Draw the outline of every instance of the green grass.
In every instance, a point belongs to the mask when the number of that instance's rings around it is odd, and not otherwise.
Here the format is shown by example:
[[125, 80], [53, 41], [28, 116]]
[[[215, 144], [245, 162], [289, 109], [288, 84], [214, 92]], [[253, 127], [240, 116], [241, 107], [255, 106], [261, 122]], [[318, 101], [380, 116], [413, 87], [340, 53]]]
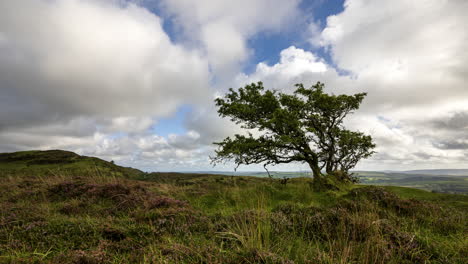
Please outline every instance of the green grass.
[[468, 263], [467, 195], [433, 193], [409, 188], [388, 186], [380, 187], [357, 185], [348, 190], [321, 193], [313, 192], [310, 178], [296, 178], [283, 185], [277, 180], [254, 177], [167, 173], [148, 174], [117, 166], [98, 159], [55, 152], [24, 152], [12, 159], [0, 154], [0, 189], [5, 191], [0, 192], [0, 263], [331, 263]]
[[73, 176], [95, 176], [103, 175], [116, 177], [139, 178], [146, 174], [138, 169], [119, 166], [109, 162], [93, 157], [81, 156], [71, 152], [59, 150], [50, 150], [48, 151], [26, 151], [11, 153], [0, 153], [0, 169], [1, 173], [0, 177], [17, 176], [29, 176], [39, 177], [44, 176], [48, 177], [51, 175], [68, 177]]

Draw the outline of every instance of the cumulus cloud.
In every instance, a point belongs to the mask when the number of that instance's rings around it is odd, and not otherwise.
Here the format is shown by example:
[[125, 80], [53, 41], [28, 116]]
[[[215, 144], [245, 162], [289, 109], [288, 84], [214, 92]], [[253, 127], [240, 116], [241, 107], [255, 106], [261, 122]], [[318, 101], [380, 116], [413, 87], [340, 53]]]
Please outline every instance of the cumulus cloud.
[[387, 105], [404, 106], [413, 106], [417, 104], [430, 104], [437, 103], [443, 100], [455, 100], [461, 96], [468, 96], [468, 91], [465, 86], [467, 75], [459, 74], [467, 71], [468, 52], [465, 47], [468, 40], [468, 32], [464, 29], [468, 21], [465, 12], [468, 8], [468, 1], [433, 1], [429, 0], [415, 1], [398, 0], [389, 2], [356, 0], [345, 2], [345, 9], [342, 13], [328, 17], [326, 28], [321, 32], [322, 45], [330, 49], [334, 61], [340, 68], [352, 72], [362, 83], [366, 81], [367, 90], [378, 96], [375, 101], [386, 101]]
[[[356, 0], [345, 2], [345, 8], [342, 13], [328, 17], [326, 26], [320, 36], [320, 44], [330, 51], [335, 64], [340, 68], [350, 72], [354, 82], [348, 83], [358, 91], [368, 91], [368, 95], [362, 109], [366, 115], [362, 117], [361, 127], [370, 132], [374, 132], [380, 153], [374, 160], [387, 156], [388, 161], [396, 161], [398, 157], [406, 161], [408, 169], [412, 166], [430, 166], [435, 163], [441, 166], [463, 166], [466, 160], [461, 149], [465, 148], [463, 139], [453, 141], [462, 134], [466, 134], [465, 113], [468, 102], [468, 91], [466, 87], [467, 75], [460, 74], [468, 72], [468, 52], [464, 46], [468, 40], [468, 32], [464, 29], [468, 21], [464, 13], [468, 8], [468, 3], [464, 1], [393, 1], [389, 2]], [[405, 165], [394, 164], [400, 167]], [[376, 119], [375, 115], [382, 117]]]
[[212, 93], [209, 83], [210, 75], [207, 61], [197, 52], [172, 42], [161, 26], [163, 20], [146, 9], [131, 3], [120, 1], [63, 0], [51, 1], [18, 0], [0, 2], [0, 136], [4, 138], [0, 146], [2, 151], [27, 148], [63, 148], [76, 149], [78, 145], [89, 144], [89, 139], [100, 133], [140, 133], [149, 129], [156, 118], [167, 116], [183, 104], [201, 104]]
[[[468, 40], [468, 35], [463, 26], [468, 22], [462, 10], [468, 10], [468, 4], [463, 1], [393, 1], [389, 4], [378, 1], [345, 1], [345, 8], [342, 13], [328, 17], [327, 24], [320, 33], [315, 24], [308, 29], [311, 33], [310, 40], [316, 46], [322, 46], [332, 54], [333, 66], [318, 58], [312, 52], [290, 47], [282, 52], [280, 62], [274, 65], [258, 64], [255, 72], [249, 75], [238, 75], [239, 83], [263, 80], [267, 87], [290, 92], [294, 83], [303, 83], [308, 86], [318, 81], [326, 83], [326, 92], [337, 93], [348, 93], [367, 92], [368, 94], [360, 110], [347, 120], [346, 124], [349, 128], [362, 131], [373, 136], [378, 146], [376, 155], [371, 159], [360, 164], [360, 169], [384, 169], [391, 167], [410, 169], [416, 167], [430, 167], [432, 163], [444, 167], [463, 167], [466, 160], [466, 118], [465, 113], [468, 103], [467, 76], [459, 73], [467, 72], [468, 68], [464, 62], [468, 60], [467, 51], [464, 47]], [[349, 74], [338, 74], [343, 71]]]
[[300, 17], [299, 0], [284, 1], [280, 0], [243, 0], [233, 1], [201, 0], [197, 1], [185, 0], [163, 0], [162, 6], [182, 28], [188, 39], [203, 46], [212, 68], [217, 74], [219, 78], [235, 75], [243, 62], [247, 59], [251, 51], [247, 45], [247, 40], [255, 34], [263, 31], [276, 32], [283, 30], [290, 26]]
[[77, 150], [80, 154], [96, 156], [115, 161], [119, 164], [140, 168], [149, 171], [154, 171], [201, 170], [205, 170], [210, 167], [210, 163], [209, 156], [212, 152], [212, 147], [199, 144], [198, 140], [200, 136], [196, 131], [189, 131], [181, 135], [172, 134], [167, 137], [168, 138], [152, 134], [144, 134], [126, 135], [110, 138], [104, 135], [96, 135], [92, 140], [93, 146], [89, 145]]
[[[0, 30], [2, 38], [0, 45], [0, 91], [2, 129], [9, 126], [25, 126], [67, 120], [81, 116], [89, 116], [107, 118], [118, 118], [122, 116], [137, 118], [142, 115], [151, 116], [165, 116], [172, 112], [182, 103], [201, 103], [209, 92], [209, 75], [207, 62], [197, 54], [171, 42], [161, 26], [161, 19], [145, 9], [132, 4], [117, 5], [114, 1], [99, 1], [77, 0], [43, 1], [20, 0], [0, 2]], [[121, 119], [112, 121], [112, 125], [123, 123]]]
[[[363, 0], [346, 1], [343, 12], [329, 17], [323, 28], [313, 22], [303, 31], [310, 34], [304, 40], [311, 42], [311, 50], [292, 46], [283, 50], [277, 63], [258, 62], [254, 71], [248, 74], [240, 72], [254, 50], [248, 46], [248, 40], [261, 33], [286, 31], [306, 15], [299, 10], [300, 1], [260, 0], [251, 1], [129, 0], [18, 0], [0, 1], [0, 151], [59, 148], [73, 150], [86, 155], [95, 155], [124, 164], [150, 170], [210, 169], [208, 156], [213, 154], [213, 142], [242, 131], [238, 126], [218, 117], [212, 101], [214, 95], [224, 93], [227, 87], [237, 88], [252, 82], [263, 81], [267, 88], [291, 93], [296, 83], [311, 85], [318, 81], [325, 82], [327, 93], [348, 93], [369, 92], [361, 108], [345, 123], [349, 128], [372, 134], [378, 146], [376, 156], [360, 164], [360, 169], [401, 169], [424, 168], [436, 164], [440, 167], [464, 167], [468, 154], [468, 91], [466, 87], [468, 72], [468, 51], [465, 47], [468, 42], [467, 19], [468, 2], [463, 0], [443, 1], [424, 0], [416, 1], [397, 0], [393, 1]], [[163, 137], [152, 133], [151, 128], [160, 118], [170, 116], [180, 105], [195, 105], [183, 123], [188, 132]], [[170, 38], [163, 29], [164, 20], [170, 21], [177, 35]], [[161, 13], [157, 16], [145, 8], [149, 2], [156, 4]], [[332, 61], [327, 61], [320, 57], [318, 47], [330, 53]]]
[[434, 128], [439, 129], [455, 130], [459, 130], [468, 129], [468, 111], [464, 112], [456, 112], [447, 116], [437, 118], [437, 119], [432, 120], [432, 124]]

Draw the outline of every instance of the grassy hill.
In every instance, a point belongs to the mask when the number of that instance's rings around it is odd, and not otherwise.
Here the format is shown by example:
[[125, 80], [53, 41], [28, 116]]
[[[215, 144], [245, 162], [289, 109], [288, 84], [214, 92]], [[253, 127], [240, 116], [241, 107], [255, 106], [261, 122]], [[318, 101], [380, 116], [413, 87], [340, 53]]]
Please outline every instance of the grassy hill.
[[144, 173], [134, 169], [121, 167], [95, 158], [79, 156], [69, 151], [0, 153], [0, 256], [0, 263], [363, 263], [468, 263], [468, 235], [467, 224], [468, 196], [464, 195], [434, 193], [409, 188], [397, 187], [354, 186], [345, 191], [321, 193], [311, 191], [311, 178], [293, 178], [286, 185], [277, 180], [256, 177], [169, 173]]
[[137, 177], [145, 173], [137, 169], [119, 166], [101, 159], [93, 157], [81, 156], [72, 152], [60, 150], [49, 150], [47, 151], [25, 151], [10, 153], [0, 153], [0, 173], [4, 176], [17, 176], [21, 175], [32, 176], [48, 176], [52, 174], [72, 176], [82, 176], [103, 174], [107, 176], [132, 178]]

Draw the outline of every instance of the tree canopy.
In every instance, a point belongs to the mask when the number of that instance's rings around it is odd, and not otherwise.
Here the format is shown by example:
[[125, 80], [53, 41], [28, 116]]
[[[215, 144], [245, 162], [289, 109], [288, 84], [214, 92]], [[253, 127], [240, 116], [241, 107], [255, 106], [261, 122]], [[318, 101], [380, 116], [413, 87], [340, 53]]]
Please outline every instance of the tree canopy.
[[[372, 141], [371, 136], [358, 132], [345, 129], [343, 125], [344, 118], [358, 108], [367, 93], [359, 93], [352, 95], [338, 95], [328, 94], [323, 91], [324, 84], [319, 82], [309, 88], [305, 88], [302, 84], [296, 84], [296, 90], [291, 94], [265, 89], [262, 82], [250, 84], [236, 90], [232, 89], [222, 98], [215, 99], [220, 117], [227, 117], [245, 129], [254, 129], [258, 131], [259, 136], [255, 136], [249, 131], [246, 136], [238, 134], [215, 143], [218, 147], [212, 161], [216, 163], [230, 160], [239, 165], [257, 164], [272, 165], [294, 162], [308, 163], [316, 179], [340, 170], [348, 176], [348, 171], [354, 167], [359, 160], [372, 156], [375, 145]], [[324, 169], [326, 174], [321, 173]]]

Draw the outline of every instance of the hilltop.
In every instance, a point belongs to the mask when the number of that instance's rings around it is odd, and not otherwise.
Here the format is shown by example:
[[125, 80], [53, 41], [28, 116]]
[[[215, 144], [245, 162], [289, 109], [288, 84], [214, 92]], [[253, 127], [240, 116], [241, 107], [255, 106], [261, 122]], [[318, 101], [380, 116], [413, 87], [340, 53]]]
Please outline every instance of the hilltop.
[[67, 176], [104, 174], [109, 176], [122, 177], [137, 177], [145, 173], [141, 171], [133, 168], [119, 166], [113, 163], [94, 157], [82, 156], [70, 151], [58, 150], [36, 151], [25, 151], [9, 153], [0, 153], [0, 170], [2, 175], [33, 175], [37, 176], [55, 174], [67, 174]]
[[357, 185], [341, 191], [320, 193], [312, 191], [310, 178], [292, 178], [287, 183], [260, 177], [173, 173], [145, 173], [135, 169], [122, 167], [96, 158], [81, 156], [71, 152], [55, 151], [34, 151], [0, 154], [0, 189], [5, 191], [0, 192], [0, 263], [268, 263], [468, 263], [468, 233], [467, 229], [468, 195], [434, 193], [408, 188], [388, 186], [382, 187]]

